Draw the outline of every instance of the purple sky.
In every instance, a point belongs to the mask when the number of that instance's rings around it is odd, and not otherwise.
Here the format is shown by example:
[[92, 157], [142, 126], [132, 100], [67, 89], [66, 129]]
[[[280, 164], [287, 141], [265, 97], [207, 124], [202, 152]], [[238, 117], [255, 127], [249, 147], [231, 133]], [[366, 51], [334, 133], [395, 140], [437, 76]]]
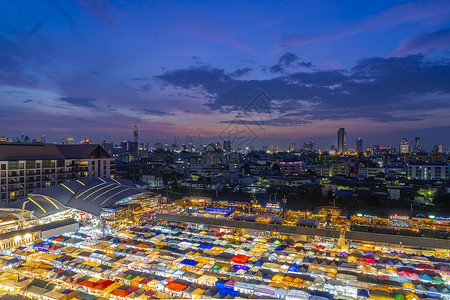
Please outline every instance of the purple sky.
[[172, 143], [175, 135], [181, 136], [179, 142], [183, 143], [188, 135], [193, 136], [195, 144], [202, 135], [202, 142], [218, 141], [230, 135], [237, 145], [239, 141], [286, 146], [293, 141], [298, 145], [313, 139], [320, 149], [336, 143], [337, 128], [346, 127], [349, 147], [354, 147], [356, 137], [363, 137], [365, 146], [376, 144], [398, 144], [402, 136], [412, 141], [417, 135], [428, 149], [434, 144], [450, 145], [450, 1], [444, 1], [105, 1], [7, 0], [0, 3], [0, 136], [17, 137], [23, 132], [33, 138], [46, 134], [49, 140], [61, 141], [62, 137], [73, 137], [78, 141], [85, 135], [97, 142], [105, 139], [117, 142], [131, 138], [134, 125], [140, 127], [140, 142], [162, 141]]

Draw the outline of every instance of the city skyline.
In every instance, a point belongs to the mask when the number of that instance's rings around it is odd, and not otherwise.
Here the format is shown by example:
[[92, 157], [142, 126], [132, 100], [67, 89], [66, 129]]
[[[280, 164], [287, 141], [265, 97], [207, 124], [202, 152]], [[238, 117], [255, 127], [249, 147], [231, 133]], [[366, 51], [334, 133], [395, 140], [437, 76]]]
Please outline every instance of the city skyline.
[[[246, 148], [256, 150], [260, 150], [269, 147], [278, 151], [284, 151], [295, 152], [296, 150], [317, 151], [335, 151], [342, 153], [349, 151], [364, 151], [370, 148], [383, 147], [392, 147], [397, 152], [401, 154], [424, 152], [434, 152], [438, 146], [442, 149], [441, 153], [449, 150], [446, 144], [439, 143], [423, 147], [421, 137], [414, 137], [414, 144], [410, 144], [407, 137], [402, 138], [397, 144], [382, 143], [366, 145], [363, 139], [359, 136], [352, 142], [348, 143], [345, 127], [337, 130], [338, 136], [335, 144], [321, 145], [316, 149], [316, 141], [305, 139], [301, 140], [297, 147], [295, 141], [288, 144], [279, 144], [261, 143], [258, 138], [253, 140], [248, 144], [243, 143], [238, 137], [230, 137], [229, 139], [222, 137], [217, 137], [213, 139], [202, 140], [201, 136], [174, 136], [172, 140], [165, 139], [159, 140], [152, 137], [152, 141], [146, 140], [138, 140], [139, 132], [137, 125], [133, 127], [132, 138], [126, 138], [118, 141], [112, 140], [102, 139], [98, 141], [93, 140], [86, 136], [79, 140], [77, 140], [72, 137], [64, 137], [57, 139], [47, 140], [47, 136], [43, 134], [40, 138], [30, 137], [22, 133], [20, 137], [15, 138], [0, 136], [0, 142], [4, 141], [24, 143], [45, 143], [68, 144], [89, 143], [96, 144], [111, 143], [116, 146], [120, 147], [122, 142], [127, 142], [133, 144], [137, 147], [141, 145], [153, 147], [159, 144], [168, 146], [172, 149], [173, 145], [179, 146], [191, 144], [195, 146], [213, 144], [223, 144], [224, 149], [243, 150]], [[243, 138], [244, 142], [249, 138]], [[310, 150], [311, 146], [316, 150]], [[340, 143], [343, 143], [341, 150]], [[419, 142], [419, 149], [417, 146]], [[267, 141], [273, 141], [273, 139]]]
[[[23, 132], [32, 138], [47, 136], [48, 141], [71, 137], [80, 140], [85, 136], [99, 143], [104, 139], [114, 141], [133, 140], [132, 127], [139, 126], [139, 141], [152, 143], [153, 139], [171, 144], [174, 136], [201, 138], [206, 142], [217, 141], [231, 125], [256, 137], [252, 142], [257, 146], [272, 144], [288, 147], [293, 141], [299, 146], [308, 141], [315, 141], [318, 149], [337, 145], [336, 130], [346, 128], [348, 148], [356, 148], [356, 138], [362, 137], [365, 147], [376, 144], [398, 146], [402, 138], [407, 138], [412, 146], [416, 136], [420, 136], [423, 147], [430, 151], [435, 144], [450, 145], [450, 66], [449, 62], [450, 38], [450, 3], [438, 1], [379, 1], [368, 4], [356, 2], [288, 2], [252, 4], [232, 1], [220, 3], [118, 3], [81, 1], [65, 2], [5, 1], [0, 4], [1, 17], [0, 30], [0, 97], [1, 101], [0, 126], [2, 136], [17, 137]], [[256, 106], [249, 105], [262, 91], [267, 96]]]

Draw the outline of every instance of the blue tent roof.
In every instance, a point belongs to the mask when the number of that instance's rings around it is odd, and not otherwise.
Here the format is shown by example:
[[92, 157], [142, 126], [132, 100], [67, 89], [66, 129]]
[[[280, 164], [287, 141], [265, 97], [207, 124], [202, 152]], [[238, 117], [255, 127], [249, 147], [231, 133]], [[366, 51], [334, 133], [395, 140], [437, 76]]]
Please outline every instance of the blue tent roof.
[[194, 260], [188, 259], [183, 259], [185, 260], [181, 261], [181, 264], [184, 264], [194, 266], [198, 264], [198, 262]]
[[364, 297], [369, 298], [369, 294], [368, 294], [367, 290], [363, 289], [358, 289], [357, 292], [357, 296], [362, 297]]

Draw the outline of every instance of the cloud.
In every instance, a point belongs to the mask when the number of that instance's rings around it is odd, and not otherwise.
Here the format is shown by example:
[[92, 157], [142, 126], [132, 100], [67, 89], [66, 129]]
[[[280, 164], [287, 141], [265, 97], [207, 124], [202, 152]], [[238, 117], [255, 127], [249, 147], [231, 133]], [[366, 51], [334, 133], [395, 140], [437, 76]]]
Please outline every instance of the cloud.
[[289, 67], [299, 68], [303, 67], [304, 68], [308, 68], [312, 66], [312, 62], [300, 62], [298, 56], [290, 52], [286, 52], [286, 53], [282, 55], [279, 59], [278, 63], [269, 68], [270, 73], [274, 74], [275, 73], [285, 73]]
[[137, 109], [133, 108], [130, 110], [135, 111], [137, 111], [141, 113], [147, 115], [158, 116], [162, 116], [173, 115], [163, 111], [150, 109], [143, 108], [139, 108]]
[[247, 67], [246, 68], [238, 69], [232, 72], [230, 75], [231, 76], [236, 78], [241, 77], [245, 75], [246, 75], [252, 71], [252, 69]]
[[288, 66], [292, 65], [291, 64], [299, 59], [298, 56], [292, 53], [288, 52], [287, 52], [281, 56], [279, 60], [278, 64]]
[[4, 91], [2, 92], [8, 95], [25, 95], [29, 93], [23, 91], [17, 90], [7, 90], [9, 91]]
[[34, 101], [30, 99], [29, 99], [28, 100], [24, 100], [23, 103], [30, 103]]
[[152, 85], [150, 84], [145, 84], [140, 86], [137, 88], [133, 90], [143, 92], [147, 92], [151, 90], [152, 90]]
[[144, 81], [151, 80], [151, 78], [147, 77], [131, 77], [133, 78], [128, 78], [129, 80], [134, 81]]
[[298, 119], [299, 118], [293, 118], [281, 117], [279, 118], [272, 118], [265, 120], [252, 120], [254, 119], [248, 120], [239, 119], [237, 120], [229, 120], [221, 121], [220, 123], [226, 124], [247, 125], [255, 125], [261, 127], [261, 126], [284, 127], [296, 126], [301, 125], [313, 123], [311, 121]]
[[[271, 107], [277, 109], [283, 114], [266, 123], [272, 126], [302, 124], [316, 120], [366, 119], [377, 122], [421, 121], [429, 117], [425, 114], [419, 114], [414, 110], [433, 109], [450, 109], [450, 61], [436, 61], [427, 59], [422, 55], [411, 55], [404, 57], [394, 57], [388, 58], [376, 57], [361, 59], [351, 70], [314, 70], [281, 75], [266, 79], [254, 80], [243, 80], [230, 76], [222, 69], [210, 67], [195, 67], [170, 71], [156, 77], [166, 84], [179, 88], [197, 91], [206, 101], [205, 105], [208, 109], [223, 112], [242, 112], [255, 96], [262, 91], [271, 97], [266, 102]], [[286, 60], [291, 64], [295, 64], [295, 60]], [[246, 120], [247, 124], [253, 124], [252, 120]], [[400, 110], [407, 113], [400, 114]]]
[[58, 100], [65, 103], [75, 106], [82, 107], [86, 107], [95, 108], [98, 107], [91, 102], [93, 102], [97, 99], [93, 98], [86, 98], [66, 97], [59, 97]]
[[445, 50], [450, 50], [450, 28], [445, 28], [434, 31], [412, 38], [405, 40], [394, 52], [391, 56], [401, 56], [405, 55], [422, 53], [426, 54], [430, 53], [439, 52]]

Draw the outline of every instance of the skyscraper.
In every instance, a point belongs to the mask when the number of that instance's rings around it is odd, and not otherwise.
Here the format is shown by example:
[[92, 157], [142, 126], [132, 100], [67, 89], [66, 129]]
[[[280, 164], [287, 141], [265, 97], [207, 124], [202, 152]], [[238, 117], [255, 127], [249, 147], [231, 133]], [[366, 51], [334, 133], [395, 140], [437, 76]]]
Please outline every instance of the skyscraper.
[[407, 138], [403, 138], [401, 141], [399, 148], [400, 154], [409, 154], [410, 150], [409, 142], [408, 142]]
[[303, 147], [304, 151], [311, 152], [315, 152], [315, 142], [311, 141], [312, 142], [304, 142]]
[[295, 152], [296, 151], [296, 147], [295, 143], [291, 143], [289, 148], [289, 152]]
[[345, 128], [339, 128], [338, 133], [338, 149], [337, 147], [338, 152], [342, 154], [346, 152], [347, 148], [346, 143], [346, 133]]
[[134, 143], [138, 144], [138, 131], [137, 124], [134, 128]]
[[357, 152], [362, 152], [363, 150], [363, 139], [359, 137], [356, 141], [356, 148]]
[[42, 135], [41, 138], [41, 143], [46, 143], [46, 135]]
[[422, 151], [422, 146], [420, 141], [420, 137], [415, 137], [415, 141], [414, 150], [415, 153], [418, 153]]
[[230, 153], [231, 151], [231, 141], [227, 140], [224, 140], [223, 143], [223, 149], [226, 153]]

